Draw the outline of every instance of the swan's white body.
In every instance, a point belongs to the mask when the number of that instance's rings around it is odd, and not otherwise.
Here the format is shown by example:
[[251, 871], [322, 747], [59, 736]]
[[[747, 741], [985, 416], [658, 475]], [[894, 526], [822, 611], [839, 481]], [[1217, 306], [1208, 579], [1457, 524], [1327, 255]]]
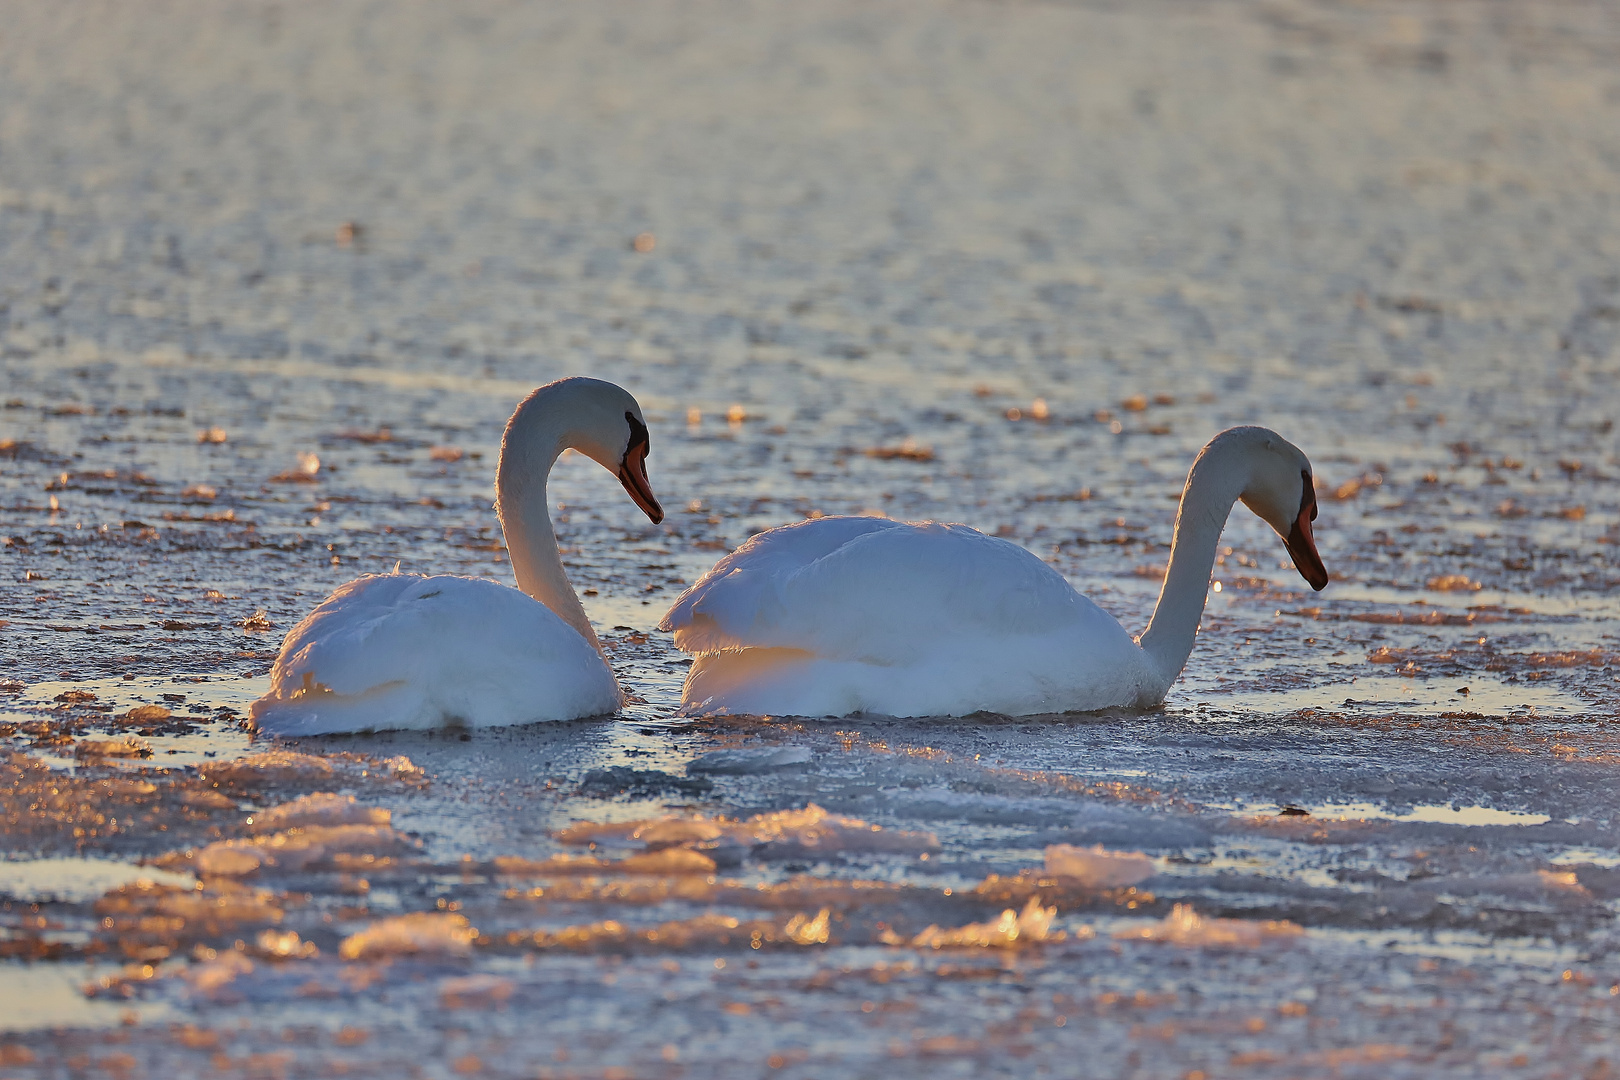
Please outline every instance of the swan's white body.
[[683, 699], [693, 711], [839, 716], [860, 712], [899, 716], [958, 715], [984, 711], [1013, 715], [1148, 704], [1162, 697], [1166, 685], [1121, 625], [1032, 553], [1015, 544], [957, 525], [836, 517], [803, 522], [762, 533], [730, 555], [680, 599], [666, 618], [680, 648], [698, 654]]
[[490, 580], [456, 576], [366, 575], [340, 587], [289, 632], [272, 673], [272, 692], [255, 704], [251, 715], [260, 730], [289, 736], [384, 729], [432, 729], [457, 719], [471, 726], [495, 726], [608, 714], [621, 706], [620, 690], [601, 654], [577, 631], [542, 604], [514, 588]]
[[506, 430], [497, 477], [498, 511], [520, 589], [478, 578], [397, 574], [365, 576], [340, 587], [288, 633], [272, 671], [270, 691], [253, 704], [249, 715], [260, 731], [284, 735], [309, 735], [383, 729], [428, 729], [455, 723], [478, 728], [610, 714], [621, 706], [623, 697], [563, 568], [546, 506], [546, 478], [560, 451], [572, 445], [618, 472], [628, 491], [656, 522], [662, 515], [645, 479], [646, 433], [633, 397], [612, 383], [569, 378], [540, 388], [519, 406]]
[[822, 716], [868, 713], [898, 716], [963, 715], [984, 711], [1012, 715], [1149, 707], [1161, 702], [1188, 658], [1203, 608], [1217, 540], [1232, 505], [1240, 498], [1289, 537], [1304, 571], [1318, 589], [1327, 582], [1308, 530], [1315, 508], [1308, 463], [1297, 449], [1264, 428], [1239, 428], [1220, 435], [1201, 452], [1184, 492], [1166, 584], [1149, 630], [1135, 640], [1110, 616], [1027, 549], [962, 526], [862, 518], [823, 518], [762, 532], [729, 555], [680, 597], [661, 622], [680, 648], [697, 656], [683, 691], [683, 711]]

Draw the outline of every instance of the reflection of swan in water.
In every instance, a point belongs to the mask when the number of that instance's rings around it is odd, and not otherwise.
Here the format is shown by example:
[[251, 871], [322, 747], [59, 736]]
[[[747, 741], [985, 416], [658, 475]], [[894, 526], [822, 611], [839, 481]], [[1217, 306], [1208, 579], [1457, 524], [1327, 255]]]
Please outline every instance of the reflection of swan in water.
[[1193, 464], [1180, 503], [1169, 567], [1152, 621], [1137, 640], [1029, 550], [962, 526], [843, 517], [812, 520], [757, 534], [681, 595], [661, 622], [680, 648], [697, 655], [683, 691], [684, 711], [833, 716], [860, 712], [901, 716], [962, 715], [983, 711], [1014, 715], [1157, 705], [1179, 675], [1194, 644], [1221, 531], [1234, 503], [1240, 500], [1281, 534], [1303, 577], [1318, 591], [1329, 580], [1311, 535], [1316, 506], [1310, 463], [1302, 452], [1269, 429], [1244, 426], [1223, 432], [1204, 447]]
[[622, 696], [562, 564], [547, 507], [546, 483], [552, 466], [564, 449], [575, 448], [615, 473], [638, 506], [657, 524], [664, 516], [647, 480], [648, 433], [634, 397], [613, 383], [573, 377], [540, 387], [519, 405], [505, 428], [497, 474], [497, 508], [519, 589], [478, 578], [400, 574], [364, 576], [339, 588], [288, 633], [272, 671], [270, 691], [252, 705], [250, 716], [261, 731], [289, 735], [395, 728], [430, 728], [453, 722], [482, 727], [614, 713]]

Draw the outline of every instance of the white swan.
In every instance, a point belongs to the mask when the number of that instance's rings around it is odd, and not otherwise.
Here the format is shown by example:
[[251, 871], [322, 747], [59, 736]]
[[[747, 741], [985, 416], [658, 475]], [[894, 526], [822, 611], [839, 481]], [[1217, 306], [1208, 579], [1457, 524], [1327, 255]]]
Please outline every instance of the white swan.
[[725, 558], [679, 597], [660, 623], [680, 648], [697, 656], [683, 689], [683, 711], [820, 716], [866, 713], [896, 716], [964, 715], [982, 711], [1013, 715], [1152, 706], [1162, 701], [1190, 654], [1203, 610], [1220, 534], [1233, 505], [1240, 499], [1283, 537], [1296, 565], [1314, 590], [1329, 580], [1311, 535], [1316, 506], [1310, 462], [1301, 451], [1267, 428], [1240, 426], [1217, 435], [1199, 452], [1182, 493], [1167, 576], [1150, 624], [1137, 640], [1028, 549], [962, 526], [847, 517], [812, 520], [760, 533]]
[[482, 727], [610, 714], [622, 705], [621, 693], [563, 567], [547, 507], [547, 478], [563, 449], [575, 448], [615, 473], [631, 497], [656, 525], [664, 516], [646, 477], [648, 433], [635, 398], [611, 382], [571, 377], [540, 387], [518, 406], [505, 428], [496, 480], [497, 510], [519, 589], [482, 578], [394, 574], [364, 576], [339, 588], [288, 633], [271, 673], [271, 690], [251, 706], [250, 717], [259, 730], [285, 736], [368, 730], [434, 728], [451, 722]]

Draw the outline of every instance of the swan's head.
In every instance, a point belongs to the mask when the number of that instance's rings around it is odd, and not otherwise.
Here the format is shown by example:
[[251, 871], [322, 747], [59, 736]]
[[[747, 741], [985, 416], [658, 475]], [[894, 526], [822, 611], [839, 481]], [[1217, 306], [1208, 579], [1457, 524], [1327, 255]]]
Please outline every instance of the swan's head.
[[1260, 427], [1232, 429], [1221, 434], [1213, 443], [1228, 440], [1238, 442], [1243, 448], [1247, 466], [1247, 479], [1239, 497], [1248, 508], [1273, 528], [1283, 540], [1300, 574], [1314, 590], [1322, 590], [1330, 579], [1314, 541], [1312, 523], [1317, 515], [1317, 504], [1311, 463], [1302, 451], [1273, 431]]
[[580, 451], [616, 475], [629, 495], [655, 525], [663, 521], [664, 514], [645, 471], [650, 439], [640, 406], [629, 392], [611, 382], [574, 376], [539, 387], [518, 408], [509, 423], [502, 450], [502, 468], [507, 467], [508, 459], [523, 456], [516, 444], [526, 442], [546, 443], [548, 435], [556, 440], [548, 447], [535, 447], [554, 456], [566, 447]]

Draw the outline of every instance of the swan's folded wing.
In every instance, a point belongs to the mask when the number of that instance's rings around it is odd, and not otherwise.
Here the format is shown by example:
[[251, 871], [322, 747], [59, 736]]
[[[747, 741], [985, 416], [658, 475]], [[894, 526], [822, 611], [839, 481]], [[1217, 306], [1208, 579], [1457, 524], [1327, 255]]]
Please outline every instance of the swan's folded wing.
[[659, 629], [674, 632], [676, 646], [695, 655], [765, 645], [758, 636], [781, 617], [763, 619], [761, 613], [781, 608], [782, 583], [864, 535], [905, 527], [898, 523], [879, 518], [831, 517], [798, 523], [759, 533], [717, 563], [678, 598], [660, 622]]
[[1117, 631], [1112, 619], [1074, 591], [1062, 576], [1024, 548], [959, 525], [911, 524], [864, 518], [824, 518], [762, 533], [721, 561], [677, 600], [659, 626], [674, 631], [676, 646], [698, 655], [743, 648], [790, 648], [821, 656], [883, 664], [905, 664], [937, 649], [942, 641], [1004, 640], [1009, 637], [1046, 634], [1103, 620]]
[[621, 700], [610, 671], [587, 641], [548, 609], [517, 590], [487, 580], [452, 576], [374, 575], [345, 584], [289, 632], [271, 674], [271, 691], [254, 706], [253, 716], [265, 729], [284, 734], [309, 734], [380, 727], [432, 727], [451, 716], [476, 727], [611, 712]]

